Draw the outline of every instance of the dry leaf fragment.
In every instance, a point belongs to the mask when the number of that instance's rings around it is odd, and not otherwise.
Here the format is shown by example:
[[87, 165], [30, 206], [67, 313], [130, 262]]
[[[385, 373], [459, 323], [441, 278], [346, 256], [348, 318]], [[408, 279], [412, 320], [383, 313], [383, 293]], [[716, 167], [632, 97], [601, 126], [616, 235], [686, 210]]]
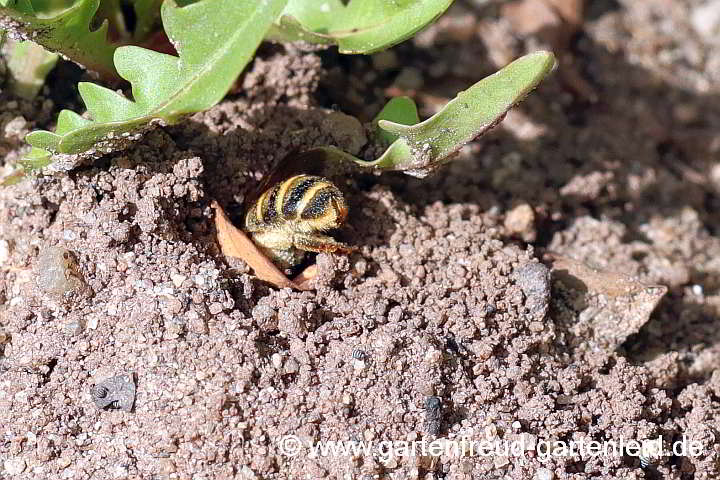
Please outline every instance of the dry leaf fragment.
[[318, 265], [314, 264], [309, 266], [294, 278], [293, 281], [297, 286], [301, 290], [310, 290], [315, 289], [310, 285], [317, 275], [317, 266]]
[[241, 230], [235, 227], [229, 219], [222, 208], [217, 202], [213, 201], [211, 206], [215, 211], [215, 220], [218, 240], [223, 255], [242, 259], [253, 269], [256, 276], [260, 279], [281, 288], [287, 287], [299, 290], [312, 290], [310, 284], [316, 273], [317, 269], [315, 265], [310, 266], [297, 277], [295, 281], [291, 280], [270, 261], [248, 236]]
[[597, 348], [610, 352], [616, 349], [632, 334], [636, 333], [647, 321], [661, 299], [667, 291], [667, 287], [660, 285], [647, 285], [627, 275], [593, 268], [581, 262], [554, 254], [546, 255], [552, 262], [553, 277], [561, 283], [557, 286], [565, 291], [564, 306], [577, 313], [574, 325], [568, 325], [568, 330], [577, 341], [575, 346], [592, 349]]

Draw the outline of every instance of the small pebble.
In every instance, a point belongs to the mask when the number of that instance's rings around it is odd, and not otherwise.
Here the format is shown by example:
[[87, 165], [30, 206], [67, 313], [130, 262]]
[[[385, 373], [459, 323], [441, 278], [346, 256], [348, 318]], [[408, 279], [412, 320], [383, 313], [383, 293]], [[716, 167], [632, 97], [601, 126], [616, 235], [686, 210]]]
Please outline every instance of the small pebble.
[[293, 374], [298, 372], [300, 367], [298, 361], [291, 357], [285, 362], [284, 370], [286, 374]]
[[168, 475], [173, 473], [176, 472], [176, 467], [173, 461], [169, 459], [162, 459], [161, 463], [160, 464], [160, 469], [161, 473]]
[[183, 309], [183, 305], [181, 301], [174, 297], [167, 297], [165, 300], [165, 304], [167, 311], [171, 314], [178, 314]]
[[244, 480], [258, 480], [259, 477], [257, 476], [253, 470], [252, 470], [247, 466], [243, 466], [240, 471], [240, 478]]
[[546, 468], [541, 468], [536, 471], [536, 475], [535, 476], [536, 480], [553, 480], [555, 477], [554, 473], [550, 470]]
[[710, 173], [709, 178], [714, 188], [716, 193], [720, 193], [720, 162], [710, 168]]
[[13, 475], [18, 475], [24, 472], [26, 468], [26, 463], [23, 458], [15, 457], [17, 458], [12, 458], [5, 460], [4, 465], [4, 469], [6, 474]]
[[22, 138], [27, 131], [27, 122], [24, 117], [20, 116], [16, 116], [5, 125], [5, 130], [4, 130], [6, 138]]
[[529, 324], [529, 328], [531, 332], [538, 333], [543, 331], [544, 330], [544, 326], [542, 322], [539, 322], [535, 321], [537, 322], [532, 322]]
[[79, 322], [71, 322], [67, 324], [66, 323], [65, 327], [67, 334], [73, 336], [78, 335], [83, 332], [83, 325]]
[[97, 315], [94, 315], [90, 316], [87, 322], [87, 328], [93, 330], [97, 328], [99, 320]]
[[496, 468], [500, 468], [504, 467], [509, 464], [509, 460], [507, 456], [496, 456], [494, 459], [494, 464]]
[[278, 328], [278, 311], [265, 304], [259, 304], [252, 309], [252, 316], [255, 320], [260, 328], [266, 331], [273, 330]]
[[363, 350], [359, 349], [354, 349], [351, 354], [352, 359], [364, 360], [367, 356], [367, 355]]
[[180, 288], [183, 284], [187, 278], [188, 277], [178, 274], [171, 274], [170, 276], [172, 283], [176, 286], [174, 287]]
[[531, 242], [535, 240], [537, 235], [535, 228], [535, 214], [531, 206], [525, 203], [515, 207], [507, 213], [504, 223], [505, 227], [511, 235], [517, 236], [526, 242]]
[[208, 331], [207, 325], [204, 319], [194, 311], [192, 309], [188, 314], [188, 320], [187, 325], [189, 331], [199, 335], [206, 334]]
[[429, 348], [424, 357], [425, 362], [430, 365], [437, 365], [442, 363], [442, 359], [443, 357], [442, 352], [433, 348]]
[[128, 466], [124, 465], [116, 465], [114, 469], [115, 470], [112, 470], [114, 477], [120, 479], [125, 478], [128, 476], [129, 470]]
[[361, 259], [356, 262], [355, 263], [351, 272], [353, 276], [358, 277], [362, 277], [367, 271], [367, 261], [363, 259]]
[[699, 109], [696, 105], [686, 104], [677, 104], [673, 109], [673, 117], [681, 123], [685, 125], [691, 124], [697, 121], [701, 117], [701, 113]]
[[403, 243], [398, 247], [398, 251], [401, 256], [403, 257], [407, 257], [409, 258], [414, 253], [414, 249], [413, 246], [407, 243]]
[[694, 8], [690, 16], [691, 24], [698, 34], [708, 39], [720, 34], [720, 0], [709, 0]]
[[545, 265], [535, 262], [530, 262], [518, 268], [512, 275], [516, 283], [521, 289], [525, 297], [525, 305], [534, 317], [533, 321], [541, 321], [546, 315], [549, 307], [551, 284], [551, 275], [550, 271]]
[[37, 286], [46, 293], [57, 294], [61, 295], [67, 293], [80, 287], [82, 282], [74, 273], [75, 259], [72, 253], [68, 250], [61, 247], [47, 247], [41, 249], [34, 270]]
[[6, 240], [0, 240], [0, 265], [1, 265], [5, 264], [8, 260], [10, 255], [10, 251], [9, 242]]
[[436, 396], [428, 396], [425, 400], [425, 411], [426, 415], [425, 422], [425, 431], [431, 435], [437, 435], [441, 432], [443, 409], [442, 400]]
[[357, 372], [364, 370], [366, 367], [366, 363], [362, 360], [354, 359], [352, 363], [354, 370]]

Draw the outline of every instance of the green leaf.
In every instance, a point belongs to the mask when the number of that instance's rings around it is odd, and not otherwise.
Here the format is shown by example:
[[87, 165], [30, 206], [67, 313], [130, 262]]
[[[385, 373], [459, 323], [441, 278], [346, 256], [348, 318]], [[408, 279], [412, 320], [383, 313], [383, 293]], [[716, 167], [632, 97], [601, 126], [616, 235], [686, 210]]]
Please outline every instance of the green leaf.
[[51, 163], [51, 155], [47, 151], [40, 149], [36, 148], [32, 148], [29, 154], [26, 155], [20, 162], [24, 170], [28, 171], [35, 170], [43, 168], [47, 166]]
[[103, 21], [107, 20], [108, 24], [108, 34], [118, 46], [121, 44], [127, 44], [130, 38], [130, 36], [125, 16], [122, 10], [122, 6], [123, 0], [101, 0], [99, 7], [96, 13], [94, 22]]
[[0, 0], [0, 7], [12, 7], [19, 11], [19, 12], [31, 14], [35, 12], [29, 0]]
[[388, 48], [409, 38], [436, 19], [449, 7], [453, 0], [290, 0], [281, 17], [270, 32], [269, 39], [281, 41], [302, 40], [314, 43], [337, 44], [341, 53], [358, 53], [367, 54]]
[[144, 40], [153, 31], [155, 26], [159, 23], [160, 13], [160, 6], [163, 0], [134, 0], [133, 4], [136, 20], [135, 28], [133, 34], [135, 40]]
[[176, 122], [185, 115], [207, 109], [222, 99], [251, 58], [270, 25], [279, 15], [287, 0], [268, 0], [264, 2], [233, 0], [205, 0], [180, 8], [171, 0], [166, 0], [162, 6], [161, 14], [166, 32], [178, 51], [179, 57], [164, 54], [134, 46], [119, 47], [115, 53], [115, 64], [120, 75], [131, 83], [133, 100], [128, 99], [112, 90], [90, 83], [79, 83], [79, 92], [93, 121], [88, 120], [66, 110], [61, 113], [58, 119], [56, 132], [34, 131], [25, 138], [32, 146], [58, 154], [81, 154], [95, 148], [107, 149], [124, 146], [128, 133], [145, 128], [154, 119], [170, 124]]
[[32, 171], [41, 169], [51, 164], [51, 155], [47, 151], [33, 147], [29, 153], [20, 161], [20, 168], [16, 169], [13, 173], [6, 177], [0, 182], [0, 186], [10, 186], [19, 183], [27, 178], [27, 173]]
[[[0, 7], [0, 24], [26, 40], [30, 40], [53, 52], [58, 52], [70, 59], [106, 77], [112, 77], [116, 75], [112, 60], [115, 47], [107, 41], [107, 21], [94, 31], [90, 31], [90, 24], [98, 8], [100, 0], [79, 0], [70, 7], [47, 17], [40, 17], [29, 0], [6, 0], [6, 4]], [[40, 3], [38, 8], [49, 8], [55, 4], [49, 2]]]
[[35, 97], [44, 84], [47, 74], [53, 69], [56, 64], [58, 59], [58, 55], [47, 51], [42, 47], [32, 42], [26, 41], [13, 44], [10, 56], [7, 66], [10, 76], [9, 86], [12, 93], [18, 96], [29, 100]]
[[400, 137], [390, 132], [380, 129], [378, 125], [379, 121], [384, 120], [406, 125], [414, 125], [420, 122], [416, 104], [410, 97], [404, 96], [392, 98], [383, 108], [378, 114], [373, 121], [377, 135], [389, 145]]
[[[400, 138], [394, 143], [404, 142], [412, 153], [410, 157], [397, 157], [394, 151], [376, 161], [375, 165], [384, 168], [407, 171], [422, 175], [448, 160], [450, 156], [465, 144], [499, 123], [510, 108], [523, 99], [555, 68], [556, 62], [553, 53], [541, 51], [521, 57], [494, 74], [483, 79], [465, 91], [461, 92], [438, 113], [424, 122], [410, 126], [384, 120], [378, 122], [379, 128]], [[404, 147], [399, 150], [404, 154]]]
[[[453, 154], [465, 144], [499, 123], [510, 108], [519, 102], [554, 69], [556, 62], [553, 53], [540, 51], [521, 57], [494, 74], [478, 82], [467, 90], [460, 93], [433, 117], [420, 123], [413, 123], [410, 104], [405, 100], [400, 101], [393, 99], [383, 110], [385, 118], [377, 120], [378, 134], [386, 134], [396, 139], [378, 159], [370, 162], [359, 159], [334, 147], [321, 147], [319, 154], [342, 161], [352, 161], [361, 166], [381, 170], [401, 171], [414, 176], [423, 177], [452, 158]], [[391, 122], [388, 117], [395, 117]]]

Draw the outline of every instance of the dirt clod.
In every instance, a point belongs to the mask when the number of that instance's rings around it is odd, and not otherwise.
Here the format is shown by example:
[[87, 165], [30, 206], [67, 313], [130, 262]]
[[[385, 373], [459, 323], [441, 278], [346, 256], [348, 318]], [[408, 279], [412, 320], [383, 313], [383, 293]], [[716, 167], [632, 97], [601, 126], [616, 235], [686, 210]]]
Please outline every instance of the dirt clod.
[[442, 425], [442, 400], [438, 397], [434, 396], [426, 397], [425, 404], [426, 417], [425, 422], [425, 430], [430, 435], [439, 435]]
[[526, 242], [531, 242], [535, 241], [537, 234], [535, 227], [535, 214], [531, 206], [527, 204], [522, 204], [517, 206], [508, 212], [504, 222], [505, 227], [511, 235], [517, 236]]
[[75, 272], [77, 271], [76, 259], [72, 252], [62, 247], [48, 247], [41, 250], [38, 257], [34, 272], [37, 286], [43, 291], [50, 294], [62, 295], [68, 293], [81, 287], [82, 283]]
[[92, 387], [91, 392], [94, 401], [98, 408], [107, 408], [120, 409], [128, 412], [131, 411], [135, 400], [136, 386], [132, 375], [125, 374], [116, 376], [103, 380]]
[[547, 313], [550, 303], [550, 269], [541, 263], [531, 262], [516, 270], [513, 275], [516, 283], [523, 292], [525, 299], [525, 304], [534, 321], [540, 321], [544, 319]]

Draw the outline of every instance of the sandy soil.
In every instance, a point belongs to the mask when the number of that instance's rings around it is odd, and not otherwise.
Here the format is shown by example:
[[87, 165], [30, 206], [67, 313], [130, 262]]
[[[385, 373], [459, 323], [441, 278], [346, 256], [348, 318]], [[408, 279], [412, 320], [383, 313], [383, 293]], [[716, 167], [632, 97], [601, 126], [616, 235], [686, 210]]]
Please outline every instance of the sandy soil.
[[[366, 58], [290, 46], [264, 46], [233, 94], [216, 107], [177, 126], [153, 129], [131, 148], [62, 175], [40, 177], [0, 192], [0, 478], [37, 479], [372, 479], [572, 479], [720, 479], [720, 217], [720, 92], [720, 36], [708, 33], [699, 0], [591, 1], [584, 22], [570, 31], [549, 21], [535, 28], [522, 13], [503, 10], [499, 2], [458, 2], [435, 26], [388, 53]], [[335, 109], [368, 122], [392, 92], [410, 92], [427, 115], [458, 91], [524, 52], [550, 46], [558, 50], [563, 67], [491, 133], [467, 146], [452, 163], [422, 181], [398, 174], [378, 176], [351, 170], [333, 173], [349, 202], [351, 217], [337, 237], [360, 248], [349, 257], [320, 254], [317, 292], [279, 291], [257, 281], [241, 261], [223, 259], [217, 247], [210, 201], [216, 199], [239, 221], [244, 199], [274, 162], [294, 149], [330, 144], [369, 155], [372, 148]], [[312, 456], [308, 446], [332, 440], [372, 441], [434, 439], [454, 442], [461, 438], [526, 442], [524, 455]], [[0, 152], [9, 166], [23, 153], [22, 136], [35, 127], [49, 127], [59, 108], [78, 104], [61, 72], [54, 73], [44, 95], [31, 103], [0, 93]], [[641, 440], [662, 436], [668, 447], [683, 437], [700, 445], [701, 454], [651, 457], [644, 467], [636, 456], [555, 455], [544, 459], [531, 448], [542, 441]], [[97, 386], [113, 376], [130, 374], [137, 386], [132, 410], [97, 408]], [[296, 435], [304, 447], [293, 457], [280, 449], [283, 435]]]

